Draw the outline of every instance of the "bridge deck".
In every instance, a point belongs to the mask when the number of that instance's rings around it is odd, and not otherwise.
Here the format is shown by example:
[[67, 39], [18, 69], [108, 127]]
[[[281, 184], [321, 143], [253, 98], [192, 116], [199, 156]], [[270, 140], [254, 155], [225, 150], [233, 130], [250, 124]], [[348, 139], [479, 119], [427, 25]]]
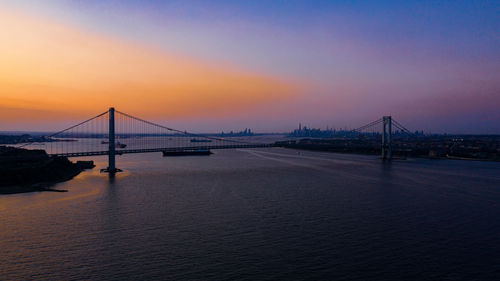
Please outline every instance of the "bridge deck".
[[[275, 144], [246, 144], [244, 145], [230, 145], [208, 146], [200, 146], [178, 147], [157, 148], [147, 149], [120, 149], [115, 151], [117, 155], [125, 154], [138, 153], [148, 153], [152, 152], [173, 151], [193, 150], [204, 149], [208, 149], [212, 150], [219, 149], [230, 149], [249, 148], [253, 148], [274, 147]], [[55, 156], [76, 157], [89, 156], [108, 155], [110, 151], [106, 150], [106, 151], [80, 152], [65, 153], [61, 153], [49, 154]]]

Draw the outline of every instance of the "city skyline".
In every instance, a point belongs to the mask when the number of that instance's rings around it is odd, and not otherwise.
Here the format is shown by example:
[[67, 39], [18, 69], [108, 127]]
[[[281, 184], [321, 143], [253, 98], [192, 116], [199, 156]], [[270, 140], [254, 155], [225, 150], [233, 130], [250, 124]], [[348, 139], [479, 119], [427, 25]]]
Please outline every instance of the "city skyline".
[[4, 27], [0, 32], [0, 130], [54, 130], [106, 110], [110, 105], [149, 119], [197, 131], [235, 130], [247, 127], [257, 131], [286, 131], [294, 128], [300, 122], [316, 127], [355, 127], [383, 115], [394, 115], [412, 130], [457, 133], [498, 133], [500, 129], [500, 71], [498, 3], [482, 1], [461, 1], [436, 3], [379, 1], [260, 1], [244, 2], [198, 1], [187, 3], [179, 1], [90, 1], [82, 2], [60, 1], [1, 1], [0, 6], [0, 22]]

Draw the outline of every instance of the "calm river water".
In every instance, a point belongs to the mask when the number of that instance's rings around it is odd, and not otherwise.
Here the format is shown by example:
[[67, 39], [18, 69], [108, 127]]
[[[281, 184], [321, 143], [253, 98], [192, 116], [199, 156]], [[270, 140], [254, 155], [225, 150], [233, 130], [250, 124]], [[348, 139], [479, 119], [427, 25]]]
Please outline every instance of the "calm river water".
[[158, 153], [118, 156], [116, 165], [124, 171], [113, 180], [98, 171], [107, 165], [105, 157], [94, 157], [97, 167], [67, 182], [54, 185], [58, 189], [67, 189], [67, 193], [41, 192], [0, 196], [0, 280], [307, 280], [500, 280], [500, 163], [413, 159], [384, 164], [374, 156], [344, 155], [273, 148], [217, 151], [210, 157], [163, 157]]

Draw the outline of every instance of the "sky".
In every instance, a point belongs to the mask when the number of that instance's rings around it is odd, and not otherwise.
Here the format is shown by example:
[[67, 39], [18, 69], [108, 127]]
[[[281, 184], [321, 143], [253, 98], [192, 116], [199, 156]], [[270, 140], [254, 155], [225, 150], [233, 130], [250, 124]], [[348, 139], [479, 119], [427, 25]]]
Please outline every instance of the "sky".
[[237, 130], [248, 127], [258, 132], [287, 131], [295, 128], [299, 122], [312, 127], [355, 128], [388, 114], [411, 130], [431, 132], [500, 134], [500, 1], [249, 1], [22, 1], [0, 0], [0, 130], [56, 130], [98, 114], [113, 106], [123, 112], [181, 129], [203, 132]]

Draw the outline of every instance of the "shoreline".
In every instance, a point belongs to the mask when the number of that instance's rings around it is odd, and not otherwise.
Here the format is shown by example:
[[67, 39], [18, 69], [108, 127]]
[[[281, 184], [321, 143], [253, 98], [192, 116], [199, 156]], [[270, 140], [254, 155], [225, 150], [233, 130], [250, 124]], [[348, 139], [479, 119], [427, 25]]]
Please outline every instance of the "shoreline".
[[37, 192], [68, 192], [68, 190], [52, 189], [54, 188], [50, 188], [58, 183], [59, 183], [71, 180], [78, 175], [84, 170], [82, 169], [75, 172], [63, 178], [57, 180], [46, 182], [23, 185], [4, 186], [0, 186], [0, 195], [18, 194], [22, 193]]
[[76, 163], [69, 161], [67, 157], [54, 156], [50, 156], [43, 150], [32, 150], [0, 146], [0, 176], [0, 194], [12, 194], [41, 191], [64, 192], [68, 190], [60, 190], [52, 188], [56, 183], [67, 181], [72, 179], [86, 169], [90, 169], [95, 167], [93, 161], [76, 161]]
[[[394, 154], [392, 160], [405, 160], [409, 158], [413, 158], [433, 160], [456, 160], [467, 161], [488, 162], [500, 162], [500, 159], [492, 159], [472, 158], [453, 156], [432, 157], [424, 155], [410, 155], [410, 156]], [[328, 149], [315, 148], [301, 147], [295, 147], [283, 145], [281, 147], [289, 149], [298, 150], [310, 151], [323, 152], [334, 153], [347, 154], [362, 155], [375, 156], [380, 155], [375, 153], [364, 153], [360, 151], [359, 152], [353, 151], [339, 151]]]

